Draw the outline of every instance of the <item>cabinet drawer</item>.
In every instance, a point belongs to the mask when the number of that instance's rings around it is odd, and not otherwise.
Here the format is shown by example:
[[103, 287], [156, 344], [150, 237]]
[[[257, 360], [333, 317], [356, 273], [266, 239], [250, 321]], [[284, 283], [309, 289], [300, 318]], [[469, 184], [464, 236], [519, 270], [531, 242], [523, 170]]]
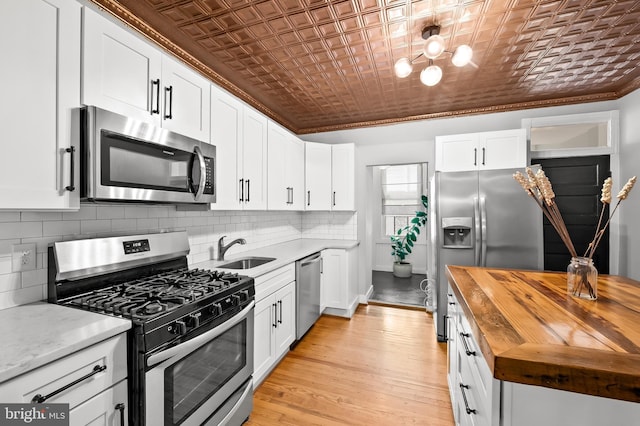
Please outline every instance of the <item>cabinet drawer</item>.
[[72, 409], [69, 414], [69, 426], [82, 426], [87, 425], [96, 426], [100, 425], [109, 426], [126, 426], [128, 413], [127, 396], [127, 380], [123, 380], [116, 385], [108, 389], [93, 397]]
[[52, 397], [46, 400], [52, 403], [68, 403], [71, 409], [88, 399], [126, 378], [127, 374], [126, 345], [126, 333], [120, 335], [104, 341], [17, 377], [0, 385], [0, 401], [16, 403], [30, 403], [35, 395], [46, 396], [93, 372], [96, 366], [101, 367], [106, 366], [105, 370], [96, 373]]
[[255, 297], [256, 303], [265, 297], [271, 294], [283, 286], [295, 280], [295, 263], [290, 264], [258, 277], [255, 280]]

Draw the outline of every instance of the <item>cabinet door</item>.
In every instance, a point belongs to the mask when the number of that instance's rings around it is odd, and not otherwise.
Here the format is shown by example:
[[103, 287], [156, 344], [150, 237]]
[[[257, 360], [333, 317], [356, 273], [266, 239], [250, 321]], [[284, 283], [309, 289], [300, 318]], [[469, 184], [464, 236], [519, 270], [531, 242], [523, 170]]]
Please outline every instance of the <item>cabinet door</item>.
[[242, 126], [243, 104], [235, 98], [211, 84], [211, 143], [216, 146], [216, 169], [215, 173], [216, 185], [216, 203], [211, 205], [212, 209], [227, 210], [241, 210], [240, 197], [240, 178], [238, 166], [242, 141]]
[[[75, 182], [71, 183], [71, 156], [65, 150], [71, 146], [72, 115], [80, 105], [80, 5], [75, 2], [60, 0], [30, 0], [26, 1], [0, 1], [0, 48], [3, 58], [3, 64], [0, 68], [0, 80], [4, 82], [0, 108], [2, 120], [2, 156], [0, 162], [0, 194], [2, 198], [1, 209], [54, 209], [79, 208], [79, 173], [76, 167]], [[75, 143], [75, 165], [79, 164], [77, 147]], [[76, 190], [70, 192], [64, 188], [74, 185]]]
[[255, 303], [254, 314], [254, 380], [257, 384], [262, 380], [275, 360], [276, 355], [274, 334], [275, 334], [276, 323], [275, 300], [273, 296], [269, 296]]
[[287, 167], [285, 168], [287, 172], [287, 180], [291, 188], [291, 202], [290, 207], [291, 209], [300, 211], [304, 210], [305, 196], [304, 165], [304, 142], [291, 134], [289, 141], [289, 146], [287, 158]]
[[437, 136], [435, 140], [435, 155], [436, 171], [448, 172], [477, 170], [482, 153], [478, 151], [478, 134], [464, 134], [458, 135]]
[[344, 250], [330, 249], [322, 251], [323, 272], [322, 291], [321, 293], [324, 298], [323, 306], [333, 308], [338, 308], [342, 309], [346, 308], [346, 289], [345, 280], [346, 254]]
[[162, 78], [161, 82], [163, 97], [161, 109], [163, 127], [176, 132], [208, 143], [210, 139], [210, 84], [208, 80], [186, 66], [166, 56], [162, 60]]
[[295, 339], [296, 330], [295, 293], [295, 281], [290, 283], [275, 293], [275, 298], [277, 318], [276, 339], [276, 358], [288, 351], [290, 345]]
[[332, 145], [332, 210], [337, 211], [341, 210], [350, 211], [355, 210], [355, 148], [353, 144]]
[[266, 117], [249, 108], [245, 107], [243, 121], [243, 144], [242, 149], [243, 167], [241, 176], [243, 180], [243, 189], [242, 193], [244, 202], [244, 209], [255, 210], [265, 210], [267, 207], [266, 190], [267, 172], [267, 131], [268, 121]]
[[516, 129], [511, 130], [481, 133], [479, 142], [480, 152], [479, 159], [480, 169], [484, 170], [518, 168], [522, 168], [527, 166], [527, 148], [526, 129]]
[[160, 125], [161, 104], [161, 52], [150, 44], [90, 9], [85, 7], [83, 11], [84, 21], [82, 102], [86, 105], [94, 105], [126, 116]]
[[287, 179], [287, 169], [290, 165], [288, 158], [289, 143], [288, 140], [289, 136], [284, 129], [273, 122], [269, 120], [268, 127], [268, 184], [267, 186], [268, 210], [281, 210], [290, 208], [291, 187]]
[[127, 380], [124, 380], [70, 410], [69, 417], [69, 426], [83, 426], [87, 425], [96, 426], [122, 426], [127, 424], [128, 409], [127, 388]]
[[319, 210], [327, 211], [331, 209], [332, 196], [331, 191], [331, 145], [327, 144], [309, 142], [305, 142], [305, 177], [306, 193], [305, 210], [310, 211]]

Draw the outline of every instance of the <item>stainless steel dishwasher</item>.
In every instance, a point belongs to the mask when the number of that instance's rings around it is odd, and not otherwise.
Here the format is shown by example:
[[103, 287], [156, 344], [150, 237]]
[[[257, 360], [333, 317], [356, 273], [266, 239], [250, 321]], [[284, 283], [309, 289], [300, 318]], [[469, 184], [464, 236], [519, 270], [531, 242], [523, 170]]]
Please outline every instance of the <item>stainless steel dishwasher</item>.
[[300, 340], [320, 316], [320, 299], [321, 265], [322, 259], [320, 253], [316, 253], [296, 262], [296, 340]]

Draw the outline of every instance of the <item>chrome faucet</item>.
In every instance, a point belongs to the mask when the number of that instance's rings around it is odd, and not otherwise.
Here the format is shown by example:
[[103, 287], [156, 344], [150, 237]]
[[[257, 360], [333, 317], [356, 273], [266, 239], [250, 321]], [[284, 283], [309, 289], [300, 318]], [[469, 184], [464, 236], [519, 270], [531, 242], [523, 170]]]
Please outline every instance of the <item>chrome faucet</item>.
[[246, 244], [246, 240], [242, 238], [239, 238], [232, 241], [228, 244], [224, 246], [223, 239], [227, 236], [222, 236], [218, 241], [218, 253], [217, 260], [221, 261], [224, 260], [224, 255], [229, 248], [235, 244], [238, 243], [242, 245]]

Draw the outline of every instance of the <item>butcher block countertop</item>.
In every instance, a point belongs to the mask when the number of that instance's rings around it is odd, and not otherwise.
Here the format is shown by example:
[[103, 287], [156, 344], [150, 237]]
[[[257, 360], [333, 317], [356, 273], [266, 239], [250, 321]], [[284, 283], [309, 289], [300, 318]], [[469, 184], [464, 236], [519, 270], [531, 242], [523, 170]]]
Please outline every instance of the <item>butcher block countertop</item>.
[[447, 277], [464, 313], [470, 324], [473, 335], [495, 378], [500, 380], [546, 387], [640, 403], [640, 282], [623, 277], [600, 275], [598, 279], [598, 299], [594, 301], [576, 299], [567, 294], [565, 273], [483, 268], [478, 267], [447, 266]]

